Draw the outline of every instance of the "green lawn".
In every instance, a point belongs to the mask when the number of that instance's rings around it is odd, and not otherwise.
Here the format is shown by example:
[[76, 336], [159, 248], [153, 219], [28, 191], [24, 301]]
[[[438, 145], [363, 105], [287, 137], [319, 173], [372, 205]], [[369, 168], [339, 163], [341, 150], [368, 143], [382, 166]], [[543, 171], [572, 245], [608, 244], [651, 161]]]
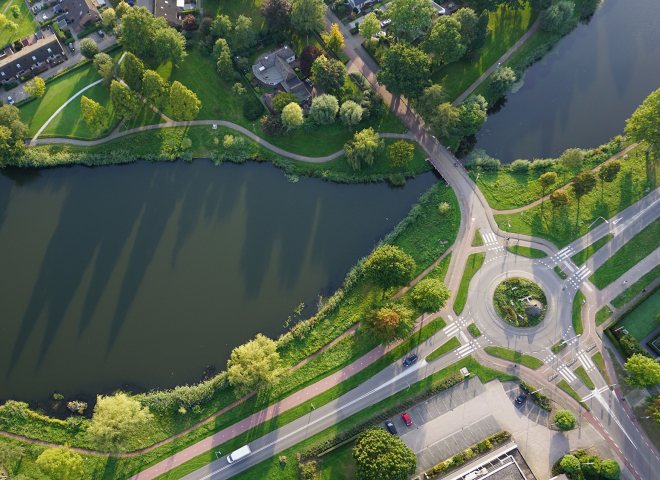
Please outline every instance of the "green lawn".
[[483, 246], [484, 242], [481, 234], [479, 229], [475, 230], [475, 234], [471, 245], [474, 246]]
[[660, 276], [660, 266], [656, 266], [650, 271], [634, 283], [611, 301], [612, 305], [618, 308], [621, 308], [644, 290]]
[[[28, 135], [33, 135], [58, 108], [76, 92], [101, 78], [91, 63], [75, 69], [51, 82], [47, 83], [45, 95], [41, 98], [33, 100], [21, 106], [20, 111], [21, 118], [28, 126]], [[60, 114], [61, 119], [54, 119], [52, 123], [58, 122], [63, 127], [72, 122], [80, 121], [80, 118], [73, 117], [71, 112], [67, 112], [66, 116]], [[71, 102], [77, 104], [79, 113], [79, 100]]]
[[574, 263], [579, 266], [586, 262], [593, 254], [601, 248], [613, 238], [613, 234], [608, 234], [603, 236], [587, 247], [571, 257]]
[[624, 326], [632, 336], [641, 342], [647, 336], [651, 334], [654, 330], [660, 326], [660, 289], [657, 289], [655, 292], [622, 317], [617, 324], [617, 326]]
[[468, 333], [469, 332], [472, 337], [476, 338], [480, 337], [482, 333], [475, 323], [472, 323], [467, 326]]
[[531, 26], [536, 16], [536, 12], [532, 12], [531, 7], [527, 3], [524, 9], [509, 9], [502, 7], [489, 14], [488, 35], [484, 46], [477, 51], [474, 58], [465, 58], [436, 70], [433, 74], [432, 78], [435, 83], [441, 83], [451, 101], [456, 98], [468, 88], [485, 71], [499, 59]]
[[467, 301], [469, 284], [472, 278], [483, 264], [485, 259], [485, 254], [481, 252], [472, 254], [468, 257], [459, 288], [454, 301], [453, 308], [456, 314], [460, 314], [463, 310]]
[[356, 465], [352, 453], [352, 448], [355, 446], [353, 441], [334, 450], [330, 453], [321, 457], [321, 467], [320, 476], [321, 480], [351, 480], [356, 478]]
[[489, 355], [510, 361], [518, 363], [524, 366], [535, 370], [543, 366], [543, 362], [537, 358], [530, 355], [527, 355], [520, 352], [500, 347], [492, 346], [488, 346], [484, 349]]
[[573, 389], [569, 383], [562, 379], [557, 384], [557, 386], [582, 405], [585, 409], [590, 410], [586, 404], [582, 402], [579, 394]]
[[572, 325], [576, 335], [583, 333], [582, 308], [585, 298], [582, 292], [578, 290], [575, 295], [573, 300], [572, 309]]
[[580, 366], [574, 370], [574, 372], [577, 376], [590, 390], [594, 390], [595, 386], [593, 381], [588, 374], [583, 366]]
[[598, 310], [595, 316], [595, 322], [597, 326], [601, 325], [610, 318], [613, 312], [612, 311], [606, 304], [605, 306], [604, 306]]
[[458, 348], [461, 344], [457, 337], [453, 337], [443, 344], [426, 357], [426, 360], [429, 362], [438, 358]]
[[[22, 0], [9, 0], [0, 2], [0, 12], [4, 12], [8, 21], [16, 22], [18, 26], [16, 33], [12, 34], [5, 28], [0, 30], [0, 45], [2, 45], [19, 40], [33, 33], [37, 30], [37, 26], [27, 6], [26, 2]], [[8, 9], [15, 5], [20, 7], [20, 14], [18, 18], [14, 18]]]
[[599, 289], [603, 289], [619, 278], [622, 275], [653, 252], [660, 244], [660, 219], [657, 219], [632, 238], [617, 251], [591, 275], [590, 279]]
[[604, 359], [601, 352], [596, 352], [591, 358], [599, 372], [608, 384], [611, 384], [611, 381], [605, 365]]
[[570, 201], [569, 205], [555, 212], [550, 206], [546, 204], [542, 216], [540, 205], [531, 208], [518, 213], [496, 215], [495, 219], [503, 230], [541, 237], [550, 240], [560, 247], [565, 246], [573, 240], [586, 233], [592, 223], [597, 221], [599, 217], [609, 218], [637, 201], [644, 196], [645, 162], [643, 150], [647, 147], [641, 146], [632, 150], [628, 155], [617, 178], [611, 183], [606, 183], [602, 195], [600, 188], [596, 188], [582, 198], [578, 217], [577, 204], [571, 188], [569, 193]]
[[558, 276], [562, 279], [566, 279], [567, 277], [567, 275], [558, 265], [553, 268], [553, 269]]
[[517, 245], [507, 247], [507, 250], [512, 253], [522, 256], [534, 259], [547, 257], [547, 254], [541, 250], [529, 247]]

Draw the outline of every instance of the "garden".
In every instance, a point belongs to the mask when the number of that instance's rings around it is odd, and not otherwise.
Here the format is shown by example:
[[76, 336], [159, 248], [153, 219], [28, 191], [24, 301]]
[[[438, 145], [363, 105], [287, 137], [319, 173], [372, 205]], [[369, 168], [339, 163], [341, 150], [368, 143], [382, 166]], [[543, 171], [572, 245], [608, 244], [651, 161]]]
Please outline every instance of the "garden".
[[515, 277], [506, 280], [500, 283], [495, 290], [493, 299], [496, 311], [502, 320], [516, 327], [530, 327], [538, 325], [543, 319], [546, 313], [547, 303], [546, 297], [540, 286], [534, 282], [523, 278]]

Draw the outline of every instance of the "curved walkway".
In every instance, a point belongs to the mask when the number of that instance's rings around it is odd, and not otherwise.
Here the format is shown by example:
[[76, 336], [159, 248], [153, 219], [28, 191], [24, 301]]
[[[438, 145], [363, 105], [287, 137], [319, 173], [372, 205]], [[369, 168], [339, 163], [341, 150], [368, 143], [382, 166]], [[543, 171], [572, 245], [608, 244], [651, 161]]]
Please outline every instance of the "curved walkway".
[[[492, 212], [495, 214], [512, 214], [521, 212], [541, 204], [541, 202], [548, 201], [553, 192], [569, 189], [573, 182], [568, 183], [559, 187], [548, 194], [530, 203], [523, 206], [511, 209], [500, 210], [491, 207]], [[605, 164], [611, 161], [616, 160], [628, 154], [628, 153], [639, 145], [638, 143], [633, 143], [625, 148], [602, 163], [590, 170], [594, 173], [598, 172]]]
[[[143, 126], [123, 131], [115, 131], [103, 138], [92, 140], [82, 140], [63, 137], [57, 137], [42, 139], [37, 138], [46, 123], [30, 142], [30, 145], [64, 144], [85, 147], [97, 146], [127, 136], [142, 132], [166, 128], [202, 126], [211, 126], [215, 125], [231, 129], [245, 135], [259, 145], [279, 155], [290, 159], [308, 163], [323, 163], [336, 159], [344, 154], [344, 149], [325, 156], [313, 157], [290, 152], [272, 144], [245, 127], [229, 121], [221, 120], [195, 120], [191, 121], [172, 121], [156, 124]], [[413, 140], [412, 135], [405, 133], [379, 133], [380, 138], [403, 139]], [[57, 113], [74, 98], [82, 93], [89, 86], [78, 92], [62, 106], [58, 109]]]

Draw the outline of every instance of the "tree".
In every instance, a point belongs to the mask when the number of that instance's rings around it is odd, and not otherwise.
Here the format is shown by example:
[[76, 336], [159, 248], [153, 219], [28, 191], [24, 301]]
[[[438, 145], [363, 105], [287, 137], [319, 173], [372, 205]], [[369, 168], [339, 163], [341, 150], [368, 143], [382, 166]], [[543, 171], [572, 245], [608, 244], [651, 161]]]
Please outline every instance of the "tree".
[[119, 18], [123, 18], [123, 16], [133, 7], [130, 7], [126, 1], [122, 0], [120, 0], [118, 4], [115, 7], [115, 11], [118, 19]]
[[343, 63], [337, 60], [328, 58], [324, 55], [320, 55], [312, 64], [311, 71], [314, 81], [320, 88], [326, 91], [334, 91], [339, 89], [344, 85], [346, 78], [346, 68]]
[[80, 40], [80, 51], [82, 55], [86, 58], [91, 59], [99, 52], [97, 43], [91, 38], [87, 37]]
[[375, 35], [380, 31], [381, 27], [380, 21], [374, 12], [371, 12], [364, 17], [362, 21], [359, 25], [359, 31], [360, 35], [368, 41]]
[[584, 154], [581, 149], [575, 148], [570, 148], [565, 150], [559, 158], [559, 162], [562, 168], [563, 173], [570, 172], [575, 172], [580, 170], [582, 166]]
[[542, 30], [549, 32], [566, 33], [573, 27], [573, 19], [572, 19], [575, 6], [573, 2], [566, 0], [560, 0], [552, 5], [546, 10], [541, 13], [541, 21], [540, 26]]
[[111, 396], [98, 396], [93, 415], [87, 429], [87, 434], [92, 442], [96, 447], [105, 451], [116, 452], [125, 448], [132, 438], [139, 437], [145, 428], [153, 421], [153, 417], [148, 408], [142, 406], [140, 402], [121, 392]]
[[335, 52], [340, 52], [344, 47], [344, 38], [341, 32], [337, 23], [331, 24], [329, 33], [323, 32], [321, 36], [324, 42], [329, 49]]
[[576, 456], [568, 454], [562, 458], [560, 462], [560, 466], [563, 472], [567, 473], [569, 476], [574, 474], [578, 474], [581, 470], [581, 466], [580, 462]]
[[288, 92], [280, 92], [274, 96], [272, 100], [272, 107], [276, 112], [281, 113], [282, 111], [288, 104], [293, 103], [299, 104], [298, 98], [294, 95]]
[[233, 28], [233, 25], [230, 18], [226, 15], [218, 13], [214, 19], [211, 25], [211, 31], [215, 37], [227, 38], [230, 35]]
[[187, 55], [185, 49], [185, 37], [175, 29], [167, 27], [167, 28], [158, 29], [155, 33], [153, 58], [156, 64], [159, 65], [170, 59], [175, 67], [180, 65]]
[[629, 374], [627, 381], [631, 386], [643, 388], [650, 387], [660, 384], [660, 362], [647, 356], [640, 354], [634, 354], [629, 357], [624, 366]]
[[601, 181], [601, 197], [602, 199], [604, 188], [604, 182], [610, 183], [615, 180], [621, 168], [621, 163], [617, 160], [613, 160], [606, 163], [600, 168], [598, 172], [598, 176]]
[[396, 340], [401, 340], [409, 337], [414, 329], [414, 324], [411, 311], [402, 305], [397, 304], [383, 306], [369, 313], [365, 319], [365, 325], [372, 336], [384, 344], [388, 344]]
[[183, 19], [182, 22], [182, 26], [183, 30], [188, 31], [192, 31], [196, 29], [197, 29], [198, 25], [197, 24], [197, 20], [195, 16], [191, 14], [186, 14]]
[[558, 410], [554, 417], [554, 421], [556, 425], [560, 430], [565, 431], [571, 430], [575, 428], [576, 422], [575, 415], [574, 417], [573, 413], [567, 410]]
[[331, 95], [326, 94], [315, 97], [312, 101], [311, 107], [309, 113], [314, 122], [320, 125], [324, 125], [334, 123], [339, 110], [339, 106], [337, 98]]
[[34, 78], [25, 83], [23, 86], [24, 91], [30, 96], [34, 96], [40, 98], [45, 94], [46, 86], [45, 81], [40, 77], [34, 77]]
[[201, 107], [201, 103], [196, 94], [178, 81], [174, 81], [170, 86], [169, 97], [169, 104], [171, 116], [175, 119], [185, 121], [193, 120], [198, 114]]
[[459, 120], [460, 136], [466, 136], [476, 134], [487, 119], [487, 102], [484, 97], [480, 95], [471, 96], [463, 103], [458, 107], [459, 113]]
[[136, 91], [140, 91], [142, 87], [142, 80], [145, 70], [144, 63], [131, 52], [127, 52], [124, 57], [119, 67], [119, 75], [130, 88]]
[[281, 117], [282, 123], [287, 130], [292, 130], [298, 128], [302, 126], [304, 122], [303, 110], [298, 103], [291, 102], [282, 109]]
[[265, 387], [275, 382], [282, 372], [280, 356], [277, 350], [277, 343], [271, 339], [261, 334], [257, 334], [255, 338], [243, 345], [237, 347], [232, 350], [227, 366], [227, 377], [229, 382], [236, 390], [239, 395], [243, 395], [253, 390]]
[[323, 54], [322, 50], [317, 47], [313, 45], [309, 45], [304, 47], [300, 56], [300, 67], [301, 71], [305, 76], [309, 76], [311, 72], [311, 68], [315, 60]]
[[123, 119], [127, 119], [134, 118], [137, 114], [141, 106], [141, 103], [135, 93], [121, 84], [117, 80], [112, 80], [110, 87], [110, 96], [116, 115]]
[[487, 87], [494, 98], [499, 98], [506, 95], [517, 80], [515, 72], [509, 67], [498, 67], [493, 73]]
[[577, 218], [579, 219], [580, 206], [581, 198], [592, 191], [596, 184], [596, 177], [592, 172], [588, 170], [584, 170], [574, 177], [572, 187], [573, 191], [577, 200]]
[[355, 102], [351, 100], [347, 100], [341, 105], [340, 112], [340, 116], [343, 123], [349, 127], [357, 125], [361, 121], [363, 113], [363, 110], [361, 106]]
[[20, 7], [17, 5], [12, 5], [9, 9], [10, 14], [11, 14], [14, 19], [18, 19], [21, 15]]
[[[166, 59], [171, 59], [176, 65], [185, 57], [185, 39], [180, 33], [168, 26], [166, 20], [161, 17], [155, 18], [145, 7], [133, 7], [127, 9], [123, 17], [118, 41], [126, 50], [155, 66], [160, 64]], [[161, 35], [161, 33], [171, 31], [173, 35]], [[178, 46], [170, 44], [173, 39], [179, 39], [175, 42]]]
[[456, 136], [459, 129], [460, 121], [460, 112], [458, 108], [454, 107], [448, 102], [444, 102], [438, 106], [432, 115], [430, 121], [431, 126], [439, 137], [446, 140], [454, 138]]
[[387, 157], [390, 163], [394, 167], [403, 167], [409, 164], [413, 160], [415, 147], [413, 143], [403, 140], [399, 140], [387, 146]]
[[146, 98], [158, 108], [163, 108], [167, 97], [169, 86], [157, 72], [152, 70], [145, 70], [142, 79], [142, 92], [145, 98]]
[[433, 313], [445, 306], [450, 295], [450, 291], [442, 281], [432, 278], [425, 278], [418, 283], [412, 290], [411, 295], [411, 300], [416, 308], [420, 310], [424, 313]]
[[[16, 468], [18, 463], [25, 455], [25, 448], [17, 443], [11, 443], [2, 441], [4, 442], [0, 442], [0, 466], [5, 468], [10, 474], [13, 473]], [[14, 479], [17, 477], [13, 476], [10, 478]]]
[[[660, 394], [651, 397], [647, 400], [646, 411], [650, 417], [651, 416], [654, 419], [656, 423], [660, 424]], [[1, 458], [0, 461], [1, 464]]]
[[552, 214], [554, 220], [555, 209], [566, 206], [569, 202], [569, 196], [565, 190], [556, 190], [551, 194], [549, 198], [552, 206]]
[[25, 137], [27, 133], [27, 126], [22, 122], [18, 108], [12, 105], [4, 105], [0, 106], [0, 125], [7, 127], [16, 141], [17, 141]]
[[214, 45], [213, 54], [216, 58], [216, 67], [219, 74], [223, 77], [231, 77], [233, 70], [233, 66], [230, 47], [224, 38], [218, 38]]
[[95, 55], [93, 62], [99, 73], [103, 79], [106, 86], [109, 85], [113, 77], [114, 62], [111, 57], [107, 54], [102, 52]]
[[236, 20], [234, 28], [230, 37], [230, 43], [233, 50], [238, 51], [244, 51], [250, 49], [256, 42], [256, 33], [252, 27], [252, 20], [248, 17], [240, 14]]
[[82, 478], [84, 473], [83, 458], [77, 453], [65, 447], [59, 447], [55, 448], [49, 448], [43, 451], [36, 459], [36, 463], [48, 476], [54, 480], [67, 480], [75, 478]]
[[541, 205], [541, 211], [543, 211], [543, 206], [545, 194], [546, 190], [556, 183], [557, 179], [557, 174], [554, 172], [546, 172], [539, 177], [539, 182], [541, 186], [542, 190]]
[[108, 126], [109, 115], [107, 109], [102, 106], [97, 102], [83, 95], [81, 98], [81, 113], [83, 120], [94, 134], [96, 136], [105, 130]]
[[351, 165], [354, 170], [358, 170], [364, 165], [372, 165], [375, 159], [376, 154], [382, 149], [382, 141], [376, 132], [372, 128], [368, 128], [355, 133], [353, 139], [345, 144], [345, 151], [347, 162]]
[[615, 460], [611, 459], [606, 459], [601, 462], [601, 466], [600, 473], [601, 477], [608, 480], [619, 480], [621, 471], [619, 464]]
[[10, 32], [9, 41], [10, 42], [12, 41], [15, 35], [19, 28], [19, 26], [16, 22], [12, 21], [7, 21], [4, 28]]
[[629, 138], [637, 142], [647, 142], [649, 147], [646, 153], [646, 168], [647, 180], [651, 188], [655, 188], [656, 182], [656, 157], [659, 150], [660, 152], [660, 126], [658, 120], [660, 117], [660, 88], [650, 94], [640, 105], [626, 122], [625, 131]]
[[433, 55], [434, 61], [440, 65], [451, 63], [457, 61], [465, 55], [466, 51], [466, 47], [464, 43], [460, 32], [461, 24], [452, 16], [442, 16], [436, 21], [424, 43], [424, 47], [426, 51]]
[[117, 19], [116, 10], [110, 7], [111, 8], [107, 8], [101, 12], [101, 20], [102, 24], [105, 29], [109, 30], [115, 27]]
[[0, 108], [0, 167], [11, 164], [22, 156], [25, 150], [23, 139], [27, 132], [27, 126], [21, 121], [18, 108], [12, 105], [2, 105]]
[[435, 12], [434, 8], [429, 0], [393, 0], [388, 7], [388, 12], [389, 16], [392, 21], [390, 28], [399, 39], [411, 42], [426, 33], [432, 25]]
[[387, 85], [390, 91], [395, 94], [404, 94], [411, 98], [415, 98], [419, 97], [429, 82], [430, 72], [430, 59], [427, 54], [418, 48], [408, 46], [402, 43], [398, 43], [387, 49], [383, 57], [381, 70], [378, 74], [378, 80]]
[[447, 101], [447, 96], [443, 87], [439, 84], [433, 84], [425, 88], [417, 103], [417, 109], [427, 120], [431, 118], [440, 104]]
[[485, 40], [487, 34], [488, 18], [488, 13], [478, 16], [472, 8], [461, 8], [451, 16], [460, 23], [460, 33], [463, 43], [466, 48], [466, 53], [470, 54], [482, 46]]
[[326, 6], [323, 0], [292, 0], [290, 22], [293, 29], [298, 33], [302, 35], [307, 35], [323, 30], [324, 26], [325, 14]]
[[396, 246], [385, 244], [376, 248], [364, 263], [364, 271], [375, 283], [384, 289], [404, 285], [412, 279], [416, 266], [414, 259], [408, 254]]
[[381, 428], [373, 427], [363, 432], [359, 437], [352, 452], [357, 467], [356, 478], [360, 480], [406, 480], [415, 472], [417, 464], [417, 458], [415, 454], [398, 436], [390, 434]]
[[265, 18], [265, 21], [269, 31], [274, 32], [289, 30], [288, 29], [290, 25], [291, 5], [290, 0], [265, 0], [261, 8], [261, 12]]

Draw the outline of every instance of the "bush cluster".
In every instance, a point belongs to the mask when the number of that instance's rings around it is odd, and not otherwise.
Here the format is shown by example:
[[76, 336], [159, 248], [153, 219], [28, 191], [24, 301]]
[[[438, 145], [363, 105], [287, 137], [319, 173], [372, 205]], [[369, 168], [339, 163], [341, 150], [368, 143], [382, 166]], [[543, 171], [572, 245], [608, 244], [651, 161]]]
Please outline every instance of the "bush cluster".
[[317, 457], [334, 447], [356, 436], [364, 430], [369, 427], [377, 425], [401, 411], [429, 398], [444, 390], [450, 388], [464, 380], [464, 376], [457, 372], [431, 388], [395, 406], [381, 412], [370, 419], [325, 440], [309, 447], [300, 452], [300, 459], [303, 461]]
[[433, 478], [450, 470], [458, 467], [480, 454], [490, 450], [496, 446], [507, 441], [511, 438], [511, 434], [506, 431], [502, 431], [488, 437], [484, 440], [468, 448], [448, 459], [437, 464], [426, 472], [426, 478]]
[[547, 411], [551, 411], [552, 409], [550, 398], [545, 395], [537, 391], [537, 388], [521, 380], [520, 384], [520, 388], [525, 392], [531, 397], [533, 402], [543, 409]]

